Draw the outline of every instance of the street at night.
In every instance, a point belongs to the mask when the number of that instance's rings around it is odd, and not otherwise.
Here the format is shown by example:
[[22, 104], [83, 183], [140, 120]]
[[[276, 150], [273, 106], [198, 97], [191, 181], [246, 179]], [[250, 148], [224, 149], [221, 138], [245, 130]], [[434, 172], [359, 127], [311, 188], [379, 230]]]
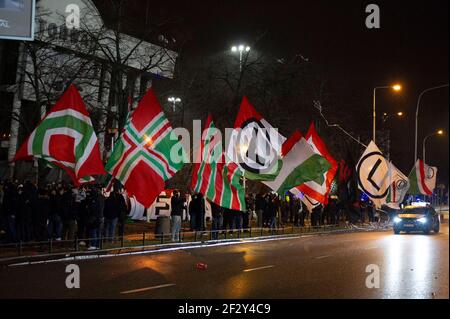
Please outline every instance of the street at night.
[[[75, 262], [80, 268], [80, 289], [70, 291], [65, 286], [67, 262], [63, 262], [35, 265], [9, 267], [0, 271], [1, 292], [0, 298], [148, 298], [214, 299], [243, 298], [271, 299], [284, 298], [396, 298], [445, 299], [449, 297], [449, 229], [447, 224], [440, 234], [427, 236], [416, 234], [395, 235], [389, 231], [330, 235], [249, 243], [235, 245], [190, 249], [134, 256], [114, 257]], [[368, 289], [365, 284], [367, 276], [366, 267], [372, 264], [380, 266], [380, 289]], [[200, 270], [195, 267], [199, 261], [207, 264], [207, 270]]]
[[[166, 0], [0, 0], [0, 300], [96, 300], [120, 299], [124, 303], [138, 299], [148, 303], [148, 309], [164, 309], [165, 317], [245, 317], [272, 318], [285, 308], [305, 313], [298, 300], [384, 300], [449, 300], [449, 1], [363, 0]], [[332, 316], [369, 315], [368, 307], [361, 314], [351, 307], [311, 307], [314, 316], [324, 309], [333, 312]], [[212, 309], [214, 303], [226, 309]]]

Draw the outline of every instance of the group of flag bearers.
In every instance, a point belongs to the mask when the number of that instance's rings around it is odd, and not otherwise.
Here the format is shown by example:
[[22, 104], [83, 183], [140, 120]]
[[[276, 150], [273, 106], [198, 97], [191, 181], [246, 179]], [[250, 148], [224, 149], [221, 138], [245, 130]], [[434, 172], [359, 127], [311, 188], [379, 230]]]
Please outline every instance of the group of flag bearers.
[[[148, 91], [128, 117], [126, 123], [115, 144], [105, 167], [103, 163], [99, 145], [89, 114], [80, 94], [75, 86], [71, 85], [25, 141], [15, 156], [15, 161], [35, 158], [44, 159], [51, 167], [58, 167], [66, 172], [76, 186], [94, 181], [96, 176], [108, 174], [109, 185], [116, 179], [125, 187], [127, 194], [148, 208], [165, 188], [165, 182], [173, 177], [189, 160], [180, 140], [174, 133], [152, 89]], [[312, 124], [304, 137], [298, 129], [288, 139], [281, 135], [258, 113], [244, 96], [235, 124], [232, 136], [225, 153], [222, 144], [222, 137], [209, 113], [205, 124], [199, 151], [193, 169], [191, 187], [192, 191], [203, 194], [210, 201], [227, 209], [245, 211], [245, 179], [260, 181], [280, 195], [290, 192], [302, 200], [310, 211], [319, 205], [327, 205], [331, 188], [339, 166]], [[371, 142], [363, 154], [357, 166], [360, 189], [367, 194], [378, 208], [387, 203], [395, 206], [403, 202], [406, 194], [416, 194], [431, 195], [435, 186], [437, 168], [429, 167], [419, 159], [408, 178], [392, 164], [385, 159], [375, 143]], [[376, 168], [361, 164], [367, 155], [379, 154]], [[263, 149], [273, 150], [271, 160], [257, 158]], [[256, 154], [256, 158], [249, 157], [249, 152]], [[364, 179], [372, 181], [366, 185]]]

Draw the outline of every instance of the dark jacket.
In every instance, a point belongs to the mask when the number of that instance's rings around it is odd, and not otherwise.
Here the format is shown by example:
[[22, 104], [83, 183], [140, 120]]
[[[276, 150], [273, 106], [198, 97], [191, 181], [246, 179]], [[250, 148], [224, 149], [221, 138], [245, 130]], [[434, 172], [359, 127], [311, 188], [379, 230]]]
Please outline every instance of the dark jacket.
[[171, 216], [182, 216], [184, 207], [185, 199], [180, 197], [181, 196], [172, 196], [171, 201]]
[[105, 200], [104, 211], [104, 215], [105, 219], [112, 219], [117, 218], [121, 220], [125, 219], [127, 215], [127, 210], [126, 203], [124, 197], [120, 194], [114, 192]]
[[212, 202], [210, 203], [211, 207], [211, 213], [213, 218], [221, 218], [219, 217], [223, 214], [223, 210], [225, 210], [220, 206]]

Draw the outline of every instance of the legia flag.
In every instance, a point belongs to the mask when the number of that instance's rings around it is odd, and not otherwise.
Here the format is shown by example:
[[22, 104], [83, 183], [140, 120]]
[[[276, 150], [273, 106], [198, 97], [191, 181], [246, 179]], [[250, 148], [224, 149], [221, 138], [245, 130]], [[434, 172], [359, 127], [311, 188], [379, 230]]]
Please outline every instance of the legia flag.
[[171, 178], [177, 171], [181, 169], [186, 161], [186, 155], [182, 146], [177, 137], [172, 134], [172, 127], [165, 116], [157, 99], [151, 88], [139, 103], [137, 107], [129, 118], [120, 138], [115, 145], [111, 156], [107, 164], [106, 169], [111, 175], [122, 183], [130, 196], [134, 196], [139, 203], [148, 208], [165, 188], [165, 181]]
[[53, 167], [58, 167], [66, 171], [76, 186], [86, 182], [92, 181], [94, 175], [101, 175], [105, 173], [100, 153], [99, 144], [88, 112], [80, 94], [74, 85], [71, 85], [51, 109], [50, 111], [26, 140], [21, 147], [15, 156], [14, 161], [23, 159], [38, 158], [45, 160]]
[[325, 158], [315, 153], [312, 148], [302, 136], [300, 132], [296, 131], [283, 145], [282, 152], [283, 157], [282, 160], [283, 162], [281, 170], [275, 180], [271, 182], [262, 182], [279, 194], [283, 195], [288, 191], [309, 181], [315, 181], [319, 184], [324, 183], [324, 173], [330, 169], [331, 165]]
[[219, 130], [215, 127], [210, 114], [206, 122], [198, 157], [193, 169], [191, 187], [196, 192], [200, 192], [208, 199], [220, 206], [226, 208], [239, 211], [245, 211], [245, 191], [243, 187], [240, 183], [242, 173], [238, 166], [234, 163], [225, 164], [222, 143], [222, 137]]
[[245, 177], [251, 180], [274, 180], [281, 168], [282, 162], [280, 161], [281, 149], [282, 144], [286, 139], [261, 116], [250, 103], [246, 97], [244, 97], [237, 117], [235, 122], [234, 129], [231, 135], [227, 151], [227, 160], [236, 163], [244, 172]]
[[362, 191], [374, 202], [375, 206], [379, 209], [382, 205], [386, 203], [386, 199], [389, 189], [389, 164], [375, 143], [372, 140], [361, 157], [356, 167], [358, 179], [358, 188]]
[[331, 155], [328, 151], [325, 144], [316, 131], [313, 122], [310, 127], [306, 136], [306, 140], [316, 154], [320, 155], [326, 159], [331, 165], [330, 169], [324, 173], [324, 180], [322, 184], [319, 184], [314, 181], [311, 181], [299, 186], [299, 190], [306, 195], [316, 201], [322, 204], [326, 205], [328, 201], [329, 194], [331, 190], [331, 185], [338, 169], [338, 165], [335, 159]]
[[386, 202], [387, 202], [389, 207], [398, 208], [403, 201], [405, 197], [410, 186], [408, 177], [403, 174], [398, 168], [394, 166], [391, 161], [389, 164], [389, 178], [390, 182], [389, 191]]
[[436, 185], [437, 168], [426, 165], [423, 161], [419, 159], [416, 163], [415, 167], [412, 170], [409, 176], [410, 186], [408, 193], [412, 195], [420, 195], [418, 194], [427, 195], [432, 195], [434, 189]]

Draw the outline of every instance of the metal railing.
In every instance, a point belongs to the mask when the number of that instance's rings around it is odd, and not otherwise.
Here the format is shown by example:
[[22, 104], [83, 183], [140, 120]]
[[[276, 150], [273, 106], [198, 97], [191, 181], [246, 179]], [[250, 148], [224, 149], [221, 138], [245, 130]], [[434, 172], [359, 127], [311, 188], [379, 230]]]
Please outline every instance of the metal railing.
[[[162, 245], [170, 244], [175, 245], [180, 244], [206, 242], [228, 241], [279, 236], [281, 237], [308, 234], [322, 233], [343, 231], [374, 230], [378, 230], [385, 229], [385, 227], [346, 224], [347, 225], [297, 226], [291, 226], [272, 228], [262, 227], [242, 229], [198, 230], [185, 230], [181, 231], [175, 236], [171, 233], [164, 233], [144, 232], [141, 234], [136, 234], [114, 237], [104, 237], [67, 240], [58, 240], [50, 239], [46, 241], [34, 242], [20, 242], [0, 245], [0, 261], [2, 260], [20, 257], [42, 257], [52, 255], [83, 254], [93, 252], [105, 252], [132, 248], [137, 249], [146, 249], [158, 247]], [[93, 243], [99, 243], [94, 250], [90, 247]]]

